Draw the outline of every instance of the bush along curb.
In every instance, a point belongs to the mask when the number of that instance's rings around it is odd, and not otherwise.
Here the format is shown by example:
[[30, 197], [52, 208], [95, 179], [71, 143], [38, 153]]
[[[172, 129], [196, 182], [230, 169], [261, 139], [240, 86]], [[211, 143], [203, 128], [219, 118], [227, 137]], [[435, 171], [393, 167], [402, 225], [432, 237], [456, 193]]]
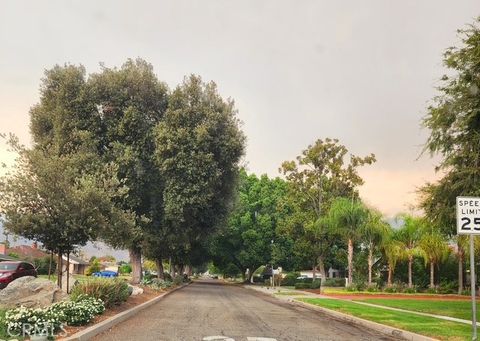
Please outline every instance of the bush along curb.
[[163, 299], [163, 298], [176, 291], [188, 286], [191, 282], [177, 287], [152, 299], [137, 306], [122, 312], [103, 321], [61, 340], [64, 341], [84, 341], [88, 340], [101, 333], [109, 329], [122, 322], [135, 315], [139, 312]]

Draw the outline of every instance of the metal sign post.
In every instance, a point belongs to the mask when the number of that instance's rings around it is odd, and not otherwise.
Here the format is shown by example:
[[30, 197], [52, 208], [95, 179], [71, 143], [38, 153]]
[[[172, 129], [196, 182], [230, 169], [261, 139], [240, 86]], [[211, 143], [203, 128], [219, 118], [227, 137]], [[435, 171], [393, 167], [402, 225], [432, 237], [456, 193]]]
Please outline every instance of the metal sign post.
[[476, 197], [457, 197], [456, 201], [457, 221], [457, 234], [462, 235], [470, 235], [470, 270], [471, 288], [472, 310], [472, 340], [477, 340], [476, 308], [476, 293], [475, 295], [476, 284], [474, 246], [474, 235], [480, 234], [480, 198]]
[[474, 260], [474, 236], [472, 233], [470, 236], [470, 267], [471, 287], [472, 309], [472, 340], [477, 340], [477, 336], [476, 315], [476, 296], [475, 292], [476, 284], [475, 265]]

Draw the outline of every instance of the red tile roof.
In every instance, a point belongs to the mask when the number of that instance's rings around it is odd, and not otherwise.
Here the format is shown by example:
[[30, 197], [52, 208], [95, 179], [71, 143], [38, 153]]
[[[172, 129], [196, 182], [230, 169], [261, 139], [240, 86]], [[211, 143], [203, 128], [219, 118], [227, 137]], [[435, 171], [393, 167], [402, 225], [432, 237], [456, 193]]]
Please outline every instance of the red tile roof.
[[18, 255], [21, 258], [39, 258], [47, 256], [49, 256], [49, 254], [37, 248], [27, 245], [21, 245], [6, 249], [6, 254], [14, 253]]

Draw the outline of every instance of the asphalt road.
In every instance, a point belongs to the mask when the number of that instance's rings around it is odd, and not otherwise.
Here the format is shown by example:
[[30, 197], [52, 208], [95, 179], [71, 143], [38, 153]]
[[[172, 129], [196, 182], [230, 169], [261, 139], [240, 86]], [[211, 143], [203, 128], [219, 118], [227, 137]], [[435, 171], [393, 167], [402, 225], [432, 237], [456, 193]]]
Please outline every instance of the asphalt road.
[[264, 294], [233, 285], [225, 285], [214, 280], [194, 283], [174, 293], [112, 329], [97, 336], [94, 340], [101, 341], [109, 340], [136, 341], [147, 340], [164, 341], [222, 340], [218, 338], [208, 338], [214, 336], [229, 337], [228, 341], [245, 341], [249, 340], [268, 341], [287, 341], [300, 340], [304, 341], [335, 340], [394, 340], [369, 330], [336, 320], [322, 313], [291, 305]]

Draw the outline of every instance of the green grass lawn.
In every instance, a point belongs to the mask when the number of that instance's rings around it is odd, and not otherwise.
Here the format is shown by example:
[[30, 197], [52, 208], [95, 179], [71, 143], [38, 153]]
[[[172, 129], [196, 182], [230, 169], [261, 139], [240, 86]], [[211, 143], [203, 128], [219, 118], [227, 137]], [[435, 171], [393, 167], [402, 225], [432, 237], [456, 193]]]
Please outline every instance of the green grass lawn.
[[322, 288], [322, 290], [325, 294], [342, 295], [379, 295], [377, 294], [386, 295], [398, 295], [413, 296], [417, 295], [428, 296], [435, 296], [439, 294], [421, 293], [392, 293], [380, 291], [375, 292], [365, 291], [348, 291], [344, 288], [324, 287], [326, 288]]
[[[471, 319], [471, 301], [452, 301], [412, 300], [390, 299], [373, 299], [362, 299], [357, 301], [360, 301], [385, 306], [421, 312], [453, 317], [467, 320]], [[477, 321], [480, 315], [477, 311]]]
[[407, 313], [392, 311], [379, 308], [365, 306], [352, 302], [335, 299], [326, 299], [304, 298], [298, 300], [344, 313], [386, 325], [443, 340], [467, 340], [471, 338], [471, 326], [464, 324], [441, 320], [434, 318], [415, 315], [411, 315]]

